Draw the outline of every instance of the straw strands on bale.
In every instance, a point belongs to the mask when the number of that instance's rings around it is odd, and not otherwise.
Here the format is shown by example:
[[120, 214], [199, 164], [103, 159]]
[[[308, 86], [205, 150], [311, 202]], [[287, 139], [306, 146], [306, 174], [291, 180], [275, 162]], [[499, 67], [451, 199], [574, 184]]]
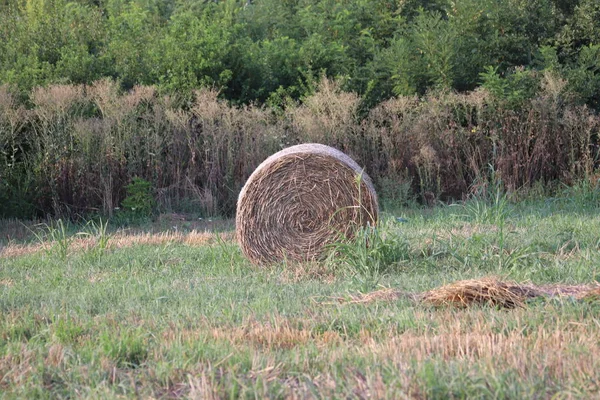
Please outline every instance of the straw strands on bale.
[[324, 247], [344, 237], [350, 237], [360, 226], [375, 225], [378, 217], [378, 201], [371, 180], [355, 161], [339, 150], [320, 144], [303, 144], [287, 148], [269, 157], [252, 173], [238, 197], [236, 220], [236, 235], [244, 253], [254, 264], [264, 264], [286, 260], [307, 261], [317, 259], [323, 254]]

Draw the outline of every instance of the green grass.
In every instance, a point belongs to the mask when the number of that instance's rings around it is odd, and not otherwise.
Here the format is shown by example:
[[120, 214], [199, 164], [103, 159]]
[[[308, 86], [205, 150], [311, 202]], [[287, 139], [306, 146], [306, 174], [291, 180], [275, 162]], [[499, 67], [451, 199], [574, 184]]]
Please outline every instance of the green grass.
[[575, 192], [568, 196], [517, 203], [472, 201], [464, 205], [421, 209], [404, 209], [385, 214], [379, 230], [365, 233], [367, 241], [337, 248], [338, 254], [319, 264], [253, 268], [230, 239], [215, 240], [203, 246], [191, 246], [179, 241], [111, 248], [112, 232], [98, 226], [87, 233], [96, 238], [96, 247], [64, 249], [60, 241], [72, 243], [86, 227], [72, 228], [55, 238], [58, 244], [17, 256], [0, 258], [0, 398], [266, 398], [499, 398], [596, 398], [600, 392], [600, 303], [563, 298], [532, 301], [526, 307], [509, 311], [481, 306], [464, 310], [428, 307], [405, 298], [361, 304], [337, 300], [387, 286], [407, 292], [425, 291], [456, 280], [495, 275], [507, 279], [540, 283], [591, 283], [600, 280], [600, 204], [593, 195], [578, 199]]

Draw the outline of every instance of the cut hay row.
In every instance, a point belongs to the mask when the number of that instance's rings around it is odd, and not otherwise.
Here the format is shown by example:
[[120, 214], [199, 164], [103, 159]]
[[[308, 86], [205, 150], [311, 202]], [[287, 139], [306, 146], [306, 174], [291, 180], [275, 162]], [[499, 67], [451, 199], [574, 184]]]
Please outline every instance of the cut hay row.
[[510, 308], [523, 307], [528, 300], [536, 298], [559, 298], [569, 297], [578, 300], [600, 300], [600, 284], [586, 285], [567, 285], [563, 284], [539, 285], [528, 283], [519, 284], [514, 282], [507, 282], [491, 277], [458, 281], [426, 292], [414, 294], [399, 291], [391, 288], [387, 288], [364, 294], [353, 295], [348, 298], [336, 298], [338, 302], [349, 304], [362, 304], [380, 301], [394, 301], [404, 297], [422, 304], [438, 307], [449, 306], [460, 308], [464, 308], [475, 305], [488, 305], [503, 308]]
[[526, 300], [540, 296], [544, 294], [532, 285], [521, 285], [510, 282], [504, 282], [494, 278], [483, 278], [481, 279], [464, 280], [452, 283], [424, 293], [420, 295], [420, 300], [425, 303], [435, 306], [443, 306], [450, 305], [458, 307], [466, 307], [473, 304], [484, 304], [507, 308], [513, 308], [523, 306]]
[[287, 148], [267, 158], [251, 175], [239, 195], [236, 216], [236, 234], [243, 252], [255, 264], [267, 264], [286, 260], [305, 261], [318, 259], [326, 246], [344, 237], [350, 237], [357, 227], [376, 224], [378, 216], [378, 201], [372, 182], [356, 162], [345, 154], [331, 147], [319, 144], [303, 144]]
[[[211, 243], [217, 239], [217, 234], [206, 232], [199, 232], [194, 230], [187, 233], [177, 232], [147, 233], [141, 233], [133, 234], [125, 232], [120, 232], [111, 236], [108, 242], [108, 248], [110, 249], [130, 247], [138, 245], [161, 245], [169, 243], [176, 243], [194, 246], [206, 245]], [[16, 257], [52, 249], [54, 242], [44, 242], [46, 243], [24, 244], [9, 244], [0, 248], [0, 258]], [[98, 239], [92, 236], [85, 236], [73, 239], [69, 242], [69, 251], [84, 251], [96, 246]], [[221, 236], [224, 240], [232, 240], [232, 235], [228, 233]]]

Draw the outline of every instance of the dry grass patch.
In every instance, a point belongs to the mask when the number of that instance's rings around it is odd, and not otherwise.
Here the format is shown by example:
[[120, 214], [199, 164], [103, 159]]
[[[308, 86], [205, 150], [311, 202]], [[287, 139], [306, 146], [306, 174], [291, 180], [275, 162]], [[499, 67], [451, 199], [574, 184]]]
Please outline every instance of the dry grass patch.
[[[529, 330], [531, 311], [526, 309], [517, 310], [507, 319], [490, 317], [488, 310], [476, 310], [458, 318], [455, 311], [450, 309], [433, 314], [417, 313], [415, 318], [429, 320], [432, 327], [423, 332], [408, 331], [399, 335], [391, 335], [383, 340], [372, 339], [357, 350], [367, 356], [386, 359], [395, 362], [411, 359], [420, 362], [435, 359], [466, 362], [470, 364], [477, 364], [487, 369], [490, 374], [497, 368], [517, 371], [523, 379], [536, 375], [543, 371], [554, 380], [588, 380], [595, 376], [600, 368], [600, 361], [596, 356], [600, 350], [600, 343], [597, 339], [598, 321], [593, 319], [574, 322], [567, 319], [560, 319], [548, 325], [543, 324]], [[600, 389], [596, 381], [596, 390]]]
[[45, 360], [44, 364], [49, 365], [54, 367], [58, 367], [62, 366], [65, 360], [65, 354], [68, 350], [64, 348], [63, 344], [57, 343], [53, 343], [49, 348]]
[[[488, 234], [492, 233], [496, 233], [500, 230], [496, 225], [488, 224], [476, 224], [466, 223], [458, 228], [453, 228], [446, 232], [440, 231], [438, 236], [443, 239], [458, 238], [463, 238], [465, 239], [470, 238], [474, 235]], [[514, 231], [514, 227], [507, 227], [509, 229]]]
[[[380, 301], [395, 301], [401, 298], [406, 297], [411, 297], [411, 295], [395, 289], [389, 288], [384, 288], [382, 289], [368, 293], [364, 293], [352, 294], [346, 297], [334, 297], [333, 299], [336, 303], [353, 304], [363, 304], [375, 302]], [[332, 304], [326, 302], [325, 304]]]
[[159, 334], [164, 343], [187, 343], [210, 340], [227, 342], [235, 346], [248, 346], [262, 350], [273, 349], [290, 349], [313, 343], [324, 346], [334, 345], [342, 342], [342, 338], [337, 332], [331, 331], [316, 332], [311, 328], [311, 321], [305, 321], [302, 328], [296, 327], [294, 322], [284, 318], [277, 318], [267, 322], [262, 322], [254, 320], [248, 320], [238, 326], [211, 326], [207, 320], [204, 328], [192, 329], [168, 329]]
[[112, 274], [109, 272], [97, 272], [99, 273], [94, 273], [89, 276], [88, 281], [93, 284], [105, 281], [111, 278]]
[[9, 244], [0, 248], [0, 258], [9, 258], [22, 256], [36, 253], [40, 251], [47, 250], [48, 246], [44, 244], [30, 244], [26, 245], [14, 244]]
[[418, 295], [421, 302], [435, 306], [455, 306], [461, 308], [477, 304], [483, 304], [506, 308], [523, 307], [527, 300], [538, 297], [572, 297], [579, 300], [593, 298], [600, 292], [600, 285], [568, 285], [564, 284], [536, 285], [530, 283], [522, 284], [507, 282], [491, 277], [485, 278], [459, 281]]
[[[195, 230], [187, 233], [180, 232], [144, 233], [137, 233], [119, 232], [109, 238], [108, 245], [109, 249], [133, 247], [139, 245], [162, 245], [170, 243], [174, 243], [183, 244], [191, 246], [201, 246], [213, 244], [219, 240], [230, 241], [233, 239], [233, 233], [227, 233], [219, 234], [208, 232], [199, 232]], [[18, 257], [52, 249], [52, 242], [43, 242], [45, 243], [25, 244], [9, 244], [0, 249], [0, 258]], [[73, 239], [69, 244], [69, 252], [86, 251], [96, 246], [98, 240], [94, 237], [87, 236]]]
[[277, 273], [278, 280], [283, 284], [292, 284], [310, 280], [318, 280], [318, 281], [330, 284], [336, 281], [339, 277], [335, 270], [333, 270], [331, 266], [326, 263], [313, 262], [300, 263], [296, 262], [285, 263], [285, 268], [282, 270], [268, 266], [263, 268], [270, 269]]
[[[435, 227], [419, 227], [411, 228], [411, 234], [416, 237], [429, 239], [431, 242], [431, 237], [435, 237], [437, 239], [448, 240], [454, 238], [467, 239], [472, 237], [475, 235], [483, 235], [496, 233], [500, 230], [496, 225], [490, 224], [475, 223], [465, 222], [461, 222], [460, 226], [449, 227], [442, 229]], [[513, 231], [518, 228], [510, 226], [512, 227], [505, 227]]]
[[[468, 310], [458, 316], [453, 308], [435, 310], [416, 309], [414, 316], [417, 326], [401, 333], [391, 329], [385, 334], [372, 336], [367, 329], [355, 339], [343, 339], [336, 331], [315, 332], [312, 321], [306, 320], [303, 329], [296, 328], [294, 322], [284, 318], [269, 322], [247, 321], [238, 327], [209, 328], [208, 340], [227, 341], [233, 345], [232, 353], [240, 350], [239, 346], [248, 346], [256, 350], [253, 357], [264, 357], [267, 351], [297, 351], [301, 358], [307, 344], [316, 344], [320, 349], [319, 361], [333, 366], [342, 360], [355, 357], [365, 360], [370, 365], [389, 365], [397, 369], [397, 382], [403, 382], [403, 388], [415, 395], [423, 389], [419, 374], [419, 366], [429, 362], [441, 362], [440, 367], [451, 365], [464, 370], [466, 374], [496, 376], [500, 370], [509, 371], [525, 381], [543, 376], [554, 382], [560, 382], [570, 387], [587, 387], [588, 394], [600, 390], [593, 378], [600, 369], [600, 361], [596, 356], [600, 350], [600, 343], [597, 339], [597, 321], [592, 319], [574, 322], [567, 317], [554, 313], [555, 309], [551, 306], [544, 309], [553, 322], [531, 326], [532, 311], [526, 308], [516, 309], [510, 315], [482, 309]], [[377, 396], [390, 390], [390, 382], [382, 377], [377, 367], [361, 370], [348, 366], [337, 380], [332, 378], [327, 368], [317, 376], [305, 375], [322, 395], [329, 393], [333, 396], [340, 383], [366, 398], [386, 398]], [[278, 380], [289, 397], [306, 398], [312, 392], [304, 390], [303, 383], [281, 371], [276, 363], [264, 360], [244, 376], [250, 379], [260, 378], [269, 381]], [[198, 340], [204, 333], [196, 331], [182, 334], [189, 340]], [[181, 336], [178, 332], [169, 332], [162, 336], [169, 341]], [[229, 365], [228, 356], [212, 365], [213, 368]], [[380, 290], [379, 299], [385, 298]]]
[[36, 353], [28, 348], [26, 344], [20, 343], [18, 351], [13, 351], [5, 355], [0, 357], [0, 389], [7, 388], [12, 385], [22, 385], [27, 381], [37, 366], [36, 361]]
[[270, 349], [277, 348], [288, 349], [306, 344], [313, 339], [311, 330], [307, 329], [299, 329], [291, 325], [289, 321], [283, 319], [279, 319], [274, 322], [261, 323], [254, 321], [250, 321], [238, 327], [218, 328], [213, 328], [210, 333], [215, 340], [225, 340], [234, 344], [249, 345], [262, 348]]
[[581, 291], [579, 295], [579, 298], [583, 300], [587, 300], [600, 301], [600, 285], [597, 287]]
[[2, 279], [0, 279], [0, 286], [10, 287], [14, 286], [14, 281], [10, 279], [6, 278]]
[[[555, 330], [549, 331], [539, 328], [535, 335], [525, 335], [515, 330], [507, 335], [498, 333], [486, 332], [460, 333], [445, 333], [438, 335], [424, 335], [406, 334], [381, 342], [373, 342], [364, 346], [365, 356], [369, 353], [379, 357], [383, 357], [400, 362], [407, 358], [420, 362], [436, 358], [447, 360], [476, 362], [493, 370], [495, 364], [503, 368], [518, 371], [522, 378], [544, 371], [554, 379], [571, 379], [575, 377], [592, 377], [600, 367], [600, 363], [595, 355], [600, 350], [595, 334], [587, 332]], [[581, 351], [574, 350], [575, 342]]]

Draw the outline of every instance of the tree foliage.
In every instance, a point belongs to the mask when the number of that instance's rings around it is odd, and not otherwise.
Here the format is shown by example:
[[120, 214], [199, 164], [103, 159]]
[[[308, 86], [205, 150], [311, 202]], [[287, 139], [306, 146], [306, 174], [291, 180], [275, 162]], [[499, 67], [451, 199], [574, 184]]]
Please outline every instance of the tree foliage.
[[[567, 89], [576, 101], [598, 108], [600, 25], [600, 4], [595, 0], [434, 0], [164, 0], [4, 0], [0, 5], [0, 82], [16, 85], [25, 94], [38, 85], [61, 83], [90, 83], [105, 77], [116, 79], [125, 90], [139, 84], [156, 85], [162, 92], [188, 94], [200, 87], [215, 88], [234, 105], [255, 102], [280, 105], [288, 99], [300, 99], [314, 92], [314, 83], [323, 75], [343, 82], [343, 89], [361, 94], [366, 108], [393, 96], [419, 94], [438, 88], [465, 91], [490, 82], [490, 70], [508, 86], [519, 86], [515, 77], [527, 75], [520, 92], [534, 94], [530, 87], [549, 67], [568, 82]], [[550, 53], [553, 64], [548, 66]]]

